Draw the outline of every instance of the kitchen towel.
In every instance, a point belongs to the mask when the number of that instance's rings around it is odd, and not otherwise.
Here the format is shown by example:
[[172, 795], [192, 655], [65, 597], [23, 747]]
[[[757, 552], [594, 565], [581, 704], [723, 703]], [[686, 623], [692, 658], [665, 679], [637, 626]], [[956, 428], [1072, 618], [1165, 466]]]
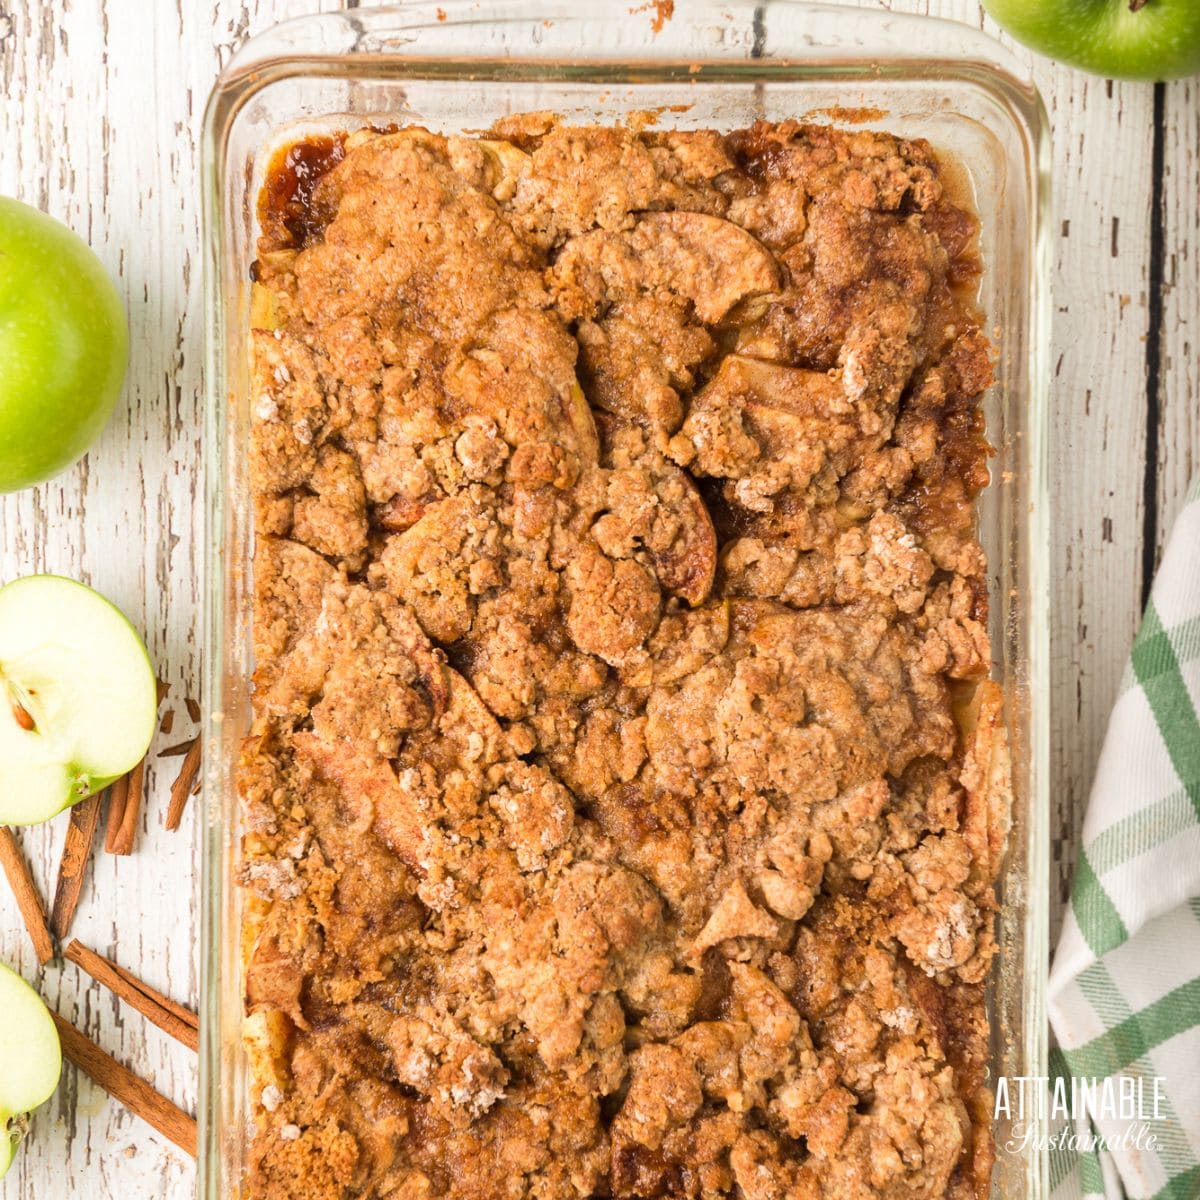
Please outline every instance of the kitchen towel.
[[1196, 1200], [1200, 1195], [1200, 663], [1200, 480], [1196, 481], [1171, 535], [1108, 727], [1085, 820], [1069, 908], [1049, 979], [1049, 1015], [1057, 1046], [1051, 1052], [1051, 1088], [1057, 1078], [1059, 1098], [1089, 1091], [1065, 1125], [1057, 1122], [1051, 1092], [1049, 1166], [1053, 1200]]

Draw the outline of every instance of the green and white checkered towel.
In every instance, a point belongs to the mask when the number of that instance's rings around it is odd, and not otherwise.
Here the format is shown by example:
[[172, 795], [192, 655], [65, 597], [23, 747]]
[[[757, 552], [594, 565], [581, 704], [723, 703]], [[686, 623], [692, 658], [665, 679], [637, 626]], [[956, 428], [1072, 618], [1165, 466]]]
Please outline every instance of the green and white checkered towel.
[[1173, 530], [1109, 725], [1084, 826], [1071, 903], [1050, 976], [1049, 1013], [1058, 1048], [1051, 1055], [1052, 1076], [1085, 1081], [1113, 1078], [1108, 1095], [1133, 1099], [1140, 1079], [1141, 1103], [1132, 1119], [1123, 1119], [1119, 1104], [1104, 1106], [1102, 1087], [1074, 1121], [1074, 1145], [1052, 1144], [1049, 1163], [1053, 1200], [1126, 1197], [1130, 1200], [1196, 1200], [1200, 1195], [1200, 719], [1200, 480]]

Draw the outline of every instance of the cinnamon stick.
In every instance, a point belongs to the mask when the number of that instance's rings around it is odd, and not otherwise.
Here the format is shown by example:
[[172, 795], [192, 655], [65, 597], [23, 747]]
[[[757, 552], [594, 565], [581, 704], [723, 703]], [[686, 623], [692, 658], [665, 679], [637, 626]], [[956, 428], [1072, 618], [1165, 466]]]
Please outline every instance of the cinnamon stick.
[[132, 851], [138, 827], [144, 795], [144, 780], [146, 761], [144, 757], [124, 778], [124, 800], [119, 821], [114, 829], [113, 811], [110, 806], [110, 817], [106, 840], [106, 850], [116, 855], [129, 855]]
[[112, 853], [123, 821], [129, 793], [129, 779], [128, 774], [115, 781], [108, 789], [108, 812], [105, 842], [105, 851]]
[[190, 738], [182, 742], [174, 744], [159, 751], [157, 755], [158, 758], [182, 756], [186, 754], [192, 747], [196, 739]]
[[52, 1014], [60, 1036], [64, 1056], [106, 1092], [192, 1157], [197, 1155], [197, 1128], [195, 1120], [144, 1081], [105, 1052], [72, 1024], [57, 1014]]
[[3, 869], [31, 939], [40, 965], [44, 965], [54, 957], [54, 945], [47, 923], [43, 904], [12, 830], [6, 826], [0, 826], [0, 865]]
[[[112, 960], [103, 960], [109, 963], [113, 970], [132, 987], [141, 992], [186, 1025], [199, 1032], [199, 1019], [196, 1013], [161, 993]], [[80, 943], [80, 949], [85, 949]]]
[[72, 940], [64, 951], [65, 957], [139, 1012], [159, 1028], [194, 1051], [198, 1051], [198, 1019], [195, 1014], [179, 1005], [117, 964], [82, 945], [78, 940]]
[[179, 773], [171, 788], [171, 794], [165, 823], [165, 827], [171, 831], [178, 829], [190, 794], [197, 779], [201, 758], [201, 742], [198, 736], [193, 742], [185, 757]]
[[190, 718], [195, 723], [199, 722], [201, 714], [201, 709], [199, 703], [194, 699], [189, 697], [185, 699], [185, 705]]
[[72, 807], [57, 880], [50, 922], [53, 933], [60, 942], [65, 940], [76, 911], [99, 820], [102, 796], [98, 792]]

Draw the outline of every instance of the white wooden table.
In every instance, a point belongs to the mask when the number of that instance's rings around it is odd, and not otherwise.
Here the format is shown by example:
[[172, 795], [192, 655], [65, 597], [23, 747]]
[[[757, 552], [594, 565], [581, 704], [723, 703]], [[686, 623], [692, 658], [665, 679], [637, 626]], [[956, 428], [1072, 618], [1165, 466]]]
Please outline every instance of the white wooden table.
[[[199, 274], [198, 131], [206, 95], [220, 66], [243, 39], [278, 20], [336, 4], [309, 0], [0, 0], [0, 191], [49, 210], [87, 237], [116, 277], [127, 301], [132, 331], [131, 377], [116, 416], [84, 464], [48, 486], [0, 499], [0, 581], [40, 570], [76, 576], [106, 592], [142, 627], [176, 710], [175, 730], [156, 749], [191, 732], [182, 699], [198, 693], [201, 548], [198, 538], [203, 314]], [[1200, 80], [1161, 86], [1114, 84], [1038, 61], [1034, 69], [1053, 121], [1056, 204], [1053, 382], [1053, 914], [1057, 927], [1096, 754], [1153, 567], [1189, 479], [1200, 467]], [[96, 855], [73, 932], [182, 1001], [197, 1002], [197, 842], [194, 810], [176, 835], [162, 830], [166, 791], [179, 760], [152, 764], [138, 853], [127, 859]], [[1, 1200], [130, 1200], [191, 1195], [194, 1164], [68, 1068], [56, 1097], [38, 1116], [30, 1142], [0, 1190]], [[180, 1104], [195, 1110], [195, 1060], [72, 968], [54, 965], [39, 980], [48, 1001]], [[0, 889], [0, 959], [36, 980], [37, 966], [12, 900]], [[25, 832], [22, 842], [45, 894], [51, 889], [66, 821]], [[861, 5], [931, 13], [994, 29], [973, 0], [856, 0]]]

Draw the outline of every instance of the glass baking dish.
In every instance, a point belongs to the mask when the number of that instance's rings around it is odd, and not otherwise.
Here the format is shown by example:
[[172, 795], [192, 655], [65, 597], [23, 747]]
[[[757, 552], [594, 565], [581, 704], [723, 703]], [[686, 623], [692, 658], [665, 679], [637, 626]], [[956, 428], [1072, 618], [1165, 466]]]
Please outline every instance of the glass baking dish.
[[[211, 95], [204, 131], [208, 385], [206, 428], [207, 568], [203, 882], [200, 1196], [207, 1200], [238, 1197], [251, 1118], [241, 1037], [240, 898], [234, 879], [241, 830], [233, 774], [249, 713], [251, 518], [246, 468], [249, 427], [249, 267], [255, 255], [256, 200], [271, 149], [305, 131], [413, 121], [442, 132], [484, 128], [506, 113], [549, 109], [576, 120], [618, 121], [630, 113], [657, 109], [660, 127], [725, 129], [797, 116], [838, 124], [863, 120], [906, 137], [925, 137], [960, 163], [982, 223], [982, 305], [999, 348], [997, 382], [984, 403], [989, 437], [996, 449], [990, 486], [980, 499], [981, 539], [990, 558], [994, 676], [1004, 684], [1014, 765], [1013, 830], [1000, 888], [999, 950], [990, 988], [993, 1073], [1011, 1076], [1045, 1076], [1048, 877], [1048, 557], [1046, 468], [1048, 147], [1044, 109], [1022, 68], [996, 43], [966, 25], [778, 0], [758, 5], [744, 1], [630, 7], [628, 0], [588, 0], [587, 5], [519, 0], [488, 4], [442, 2], [328, 14], [285, 23], [248, 42], [229, 63]], [[1035, 1118], [1020, 1130], [997, 1125], [998, 1158], [992, 1193], [1007, 1200], [1038, 1200], [1048, 1194], [1046, 1153], [1031, 1149], [1040, 1131]]]

